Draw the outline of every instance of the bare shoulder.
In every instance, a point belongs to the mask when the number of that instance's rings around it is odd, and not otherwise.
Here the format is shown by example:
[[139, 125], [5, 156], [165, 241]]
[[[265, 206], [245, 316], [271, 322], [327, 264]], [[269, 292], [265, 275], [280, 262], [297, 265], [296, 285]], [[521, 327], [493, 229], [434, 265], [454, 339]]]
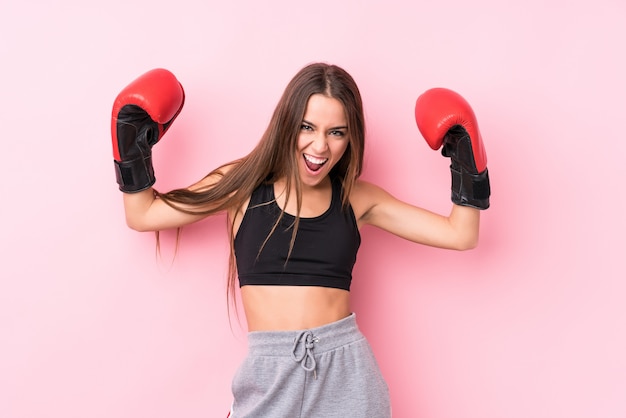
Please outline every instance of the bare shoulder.
[[379, 186], [364, 180], [357, 180], [350, 194], [350, 202], [356, 217], [359, 224], [367, 223], [366, 219], [378, 205], [390, 199], [393, 199], [391, 195]]

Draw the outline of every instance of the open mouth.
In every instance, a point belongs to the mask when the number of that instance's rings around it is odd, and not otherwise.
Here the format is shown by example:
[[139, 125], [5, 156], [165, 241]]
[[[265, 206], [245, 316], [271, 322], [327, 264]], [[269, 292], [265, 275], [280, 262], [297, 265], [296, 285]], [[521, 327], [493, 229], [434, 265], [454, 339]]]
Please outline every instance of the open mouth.
[[321, 169], [324, 164], [328, 161], [328, 158], [320, 158], [312, 156], [307, 154], [303, 154], [304, 160], [308, 169], [314, 172], [316, 172]]

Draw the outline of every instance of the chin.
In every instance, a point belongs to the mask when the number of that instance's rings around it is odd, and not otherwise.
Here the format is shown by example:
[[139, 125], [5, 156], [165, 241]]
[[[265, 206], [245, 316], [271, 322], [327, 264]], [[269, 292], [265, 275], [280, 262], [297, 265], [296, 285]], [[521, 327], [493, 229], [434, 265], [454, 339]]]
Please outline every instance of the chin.
[[319, 172], [315, 173], [311, 173], [306, 167], [300, 167], [300, 171], [299, 173], [301, 182], [304, 186], [313, 187], [319, 186], [321, 184], [327, 179], [329, 178], [329, 171], [326, 167], [322, 168]]
[[323, 175], [323, 176], [312, 178], [309, 176], [302, 176], [300, 177], [302, 185], [309, 187], [314, 187], [318, 186], [323, 183], [326, 178], [328, 177], [327, 175]]

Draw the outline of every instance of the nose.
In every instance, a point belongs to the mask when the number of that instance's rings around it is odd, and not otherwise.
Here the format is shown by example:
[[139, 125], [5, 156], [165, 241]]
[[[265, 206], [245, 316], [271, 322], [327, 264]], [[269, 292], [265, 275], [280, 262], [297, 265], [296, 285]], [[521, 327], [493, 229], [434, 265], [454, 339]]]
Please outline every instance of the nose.
[[328, 146], [327, 137], [325, 133], [321, 133], [316, 134], [311, 145], [312, 150], [317, 154], [321, 154], [325, 152], [327, 150]]

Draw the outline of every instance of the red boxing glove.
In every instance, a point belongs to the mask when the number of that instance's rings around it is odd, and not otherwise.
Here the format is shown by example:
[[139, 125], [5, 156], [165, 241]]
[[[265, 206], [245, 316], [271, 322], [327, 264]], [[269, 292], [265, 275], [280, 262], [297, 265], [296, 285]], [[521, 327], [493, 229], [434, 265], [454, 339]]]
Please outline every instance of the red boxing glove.
[[152, 162], [151, 148], [162, 138], [182, 109], [185, 97], [182, 86], [171, 72], [164, 69], [154, 69], [144, 74], [135, 80], [120, 92], [113, 104], [111, 128], [113, 151], [117, 182], [121, 191], [128, 193], [138, 192], [149, 188], [156, 182]]
[[431, 148], [435, 150], [442, 148], [442, 155], [451, 158], [452, 190], [451, 198], [454, 204], [474, 207], [480, 209], [485, 209], [489, 208], [490, 185], [487, 167], [487, 158], [475, 115], [469, 104], [458, 94], [451, 90], [442, 88], [435, 88], [427, 91], [417, 98], [415, 109], [415, 116], [418, 128]]

